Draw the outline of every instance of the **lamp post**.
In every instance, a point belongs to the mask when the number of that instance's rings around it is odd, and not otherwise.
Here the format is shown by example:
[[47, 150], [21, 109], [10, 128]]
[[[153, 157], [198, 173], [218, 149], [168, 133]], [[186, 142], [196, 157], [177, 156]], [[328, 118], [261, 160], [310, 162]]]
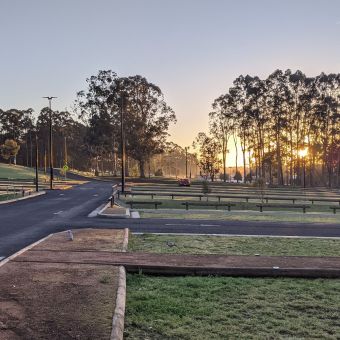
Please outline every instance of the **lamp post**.
[[49, 151], [50, 157], [49, 161], [50, 169], [50, 188], [52, 191], [53, 187], [53, 167], [52, 156], [53, 152], [52, 141], [52, 112], [51, 105], [52, 99], [56, 98], [58, 97], [50, 96], [45, 96], [47, 97], [42, 97], [48, 99], [49, 103]]
[[35, 182], [36, 192], [40, 191], [39, 190], [39, 184], [38, 180], [39, 182], [38, 173], [38, 138], [36, 133], [35, 139], [36, 143], [35, 152], [36, 159], [35, 160]]
[[121, 128], [121, 132], [120, 130], [121, 136], [121, 162], [122, 160], [121, 169], [121, 190], [124, 194], [125, 190], [125, 161], [126, 157], [125, 148], [125, 138], [123, 113], [125, 104], [125, 95], [126, 94], [122, 93], [120, 99], [120, 112]]

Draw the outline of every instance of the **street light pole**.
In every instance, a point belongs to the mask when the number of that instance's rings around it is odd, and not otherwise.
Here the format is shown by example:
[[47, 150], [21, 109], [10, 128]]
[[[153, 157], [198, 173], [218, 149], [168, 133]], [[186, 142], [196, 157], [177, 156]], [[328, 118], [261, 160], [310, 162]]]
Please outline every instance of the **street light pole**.
[[36, 133], [35, 139], [36, 143], [35, 152], [36, 159], [35, 162], [35, 180], [36, 192], [40, 191], [39, 190], [39, 186], [38, 169], [38, 138]]
[[53, 187], [53, 167], [52, 156], [53, 152], [52, 141], [52, 112], [51, 105], [52, 99], [56, 98], [58, 97], [50, 96], [51, 97], [47, 96], [46, 97], [42, 97], [48, 99], [49, 103], [49, 144], [49, 151], [50, 157], [49, 161], [50, 169], [50, 188], [52, 191]]
[[121, 168], [121, 190], [124, 194], [125, 190], [125, 160], [126, 156], [125, 151], [125, 142], [124, 123], [124, 114], [125, 98], [124, 94], [121, 94], [120, 101], [121, 101], [120, 106], [120, 110], [121, 130], [121, 163], [122, 161]]

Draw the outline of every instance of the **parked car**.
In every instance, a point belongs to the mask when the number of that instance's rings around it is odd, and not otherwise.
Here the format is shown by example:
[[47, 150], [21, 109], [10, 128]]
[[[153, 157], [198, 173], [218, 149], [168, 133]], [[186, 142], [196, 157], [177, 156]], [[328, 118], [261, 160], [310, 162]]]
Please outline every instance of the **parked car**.
[[184, 186], [189, 187], [190, 185], [190, 180], [186, 178], [182, 179], [178, 179], [180, 180], [178, 182], [179, 186]]

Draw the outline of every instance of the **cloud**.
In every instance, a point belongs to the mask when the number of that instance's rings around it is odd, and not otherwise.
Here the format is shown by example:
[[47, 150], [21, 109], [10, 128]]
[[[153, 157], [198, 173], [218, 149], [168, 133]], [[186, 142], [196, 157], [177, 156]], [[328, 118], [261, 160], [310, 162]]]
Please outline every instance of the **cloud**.
[[336, 25], [340, 25], [340, 20], [336, 22]]

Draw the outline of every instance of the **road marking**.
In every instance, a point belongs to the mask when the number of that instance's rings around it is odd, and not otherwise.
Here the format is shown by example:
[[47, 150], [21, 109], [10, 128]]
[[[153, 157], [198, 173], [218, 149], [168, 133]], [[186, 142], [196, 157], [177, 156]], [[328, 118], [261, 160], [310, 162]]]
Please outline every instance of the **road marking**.
[[95, 197], [96, 197], [99, 195], [97, 194], [92, 195]]
[[62, 213], [64, 211], [59, 211], [55, 213], [52, 213], [56, 215]]
[[63, 196], [65, 194], [62, 193], [60, 194], [59, 195], [59, 196]]
[[219, 226], [221, 225], [211, 224], [200, 224], [200, 226], [205, 227], [210, 227]]
[[212, 227], [216, 226], [217, 227], [222, 225], [214, 224], [192, 224], [186, 223], [188, 224], [184, 223], [169, 223], [164, 225], [169, 226], [197, 226], [208, 227]]

